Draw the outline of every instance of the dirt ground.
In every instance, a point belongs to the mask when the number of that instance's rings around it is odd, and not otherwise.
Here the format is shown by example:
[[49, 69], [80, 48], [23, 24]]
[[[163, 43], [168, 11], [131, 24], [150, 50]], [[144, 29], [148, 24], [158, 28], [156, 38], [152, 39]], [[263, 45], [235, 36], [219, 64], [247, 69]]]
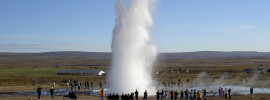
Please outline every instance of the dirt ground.
[[[15, 96], [13, 97], [0, 97], [1, 100], [38, 100], [36, 96]], [[270, 94], [255, 94], [253, 100], [270, 100]], [[98, 96], [93, 96], [79, 95], [78, 98], [78, 100], [98, 100], [101, 98]], [[67, 98], [63, 98], [63, 96], [55, 96], [55, 98], [53, 99], [49, 96], [41, 96], [41, 100], [71, 100]], [[248, 95], [234, 95], [231, 100], [249, 100], [250, 98], [250, 96]], [[207, 100], [226, 100], [225, 98], [213, 97], [208, 97]], [[148, 100], [156, 100], [156, 98], [154, 97], [149, 97]], [[144, 100], [141, 98], [139, 98], [139, 100]], [[168, 100], [170, 99], [169, 97]], [[106, 98], [105, 100], [107, 100]]]

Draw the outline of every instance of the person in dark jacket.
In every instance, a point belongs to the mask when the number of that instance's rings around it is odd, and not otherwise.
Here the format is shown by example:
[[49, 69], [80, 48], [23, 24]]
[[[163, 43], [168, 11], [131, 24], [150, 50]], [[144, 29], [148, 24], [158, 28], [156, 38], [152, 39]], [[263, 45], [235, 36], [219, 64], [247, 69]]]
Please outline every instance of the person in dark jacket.
[[144, 95], [144, 100], [147, 100], [147, 94], [148, 96], [147, 90], [145, 90]]
[[163, 89], [160, 94], [161, 98], [161, 100], [163, 100], [164, 93]]
[[203, 96], [204, 100], [207, 100], [206, 95], [206, 89], [204, 89], [203, 92]]
[[51, 96], [54, 100], [54, 90], [56, 90], [52, 87], [50, 90]]
[[137, 90], [136, 88], [135, 95], [136, 100], [138, 100], [138, 96], [139, 92]]
[[174, 100], [178, 100], [177, 99], [179, 92], [178, 94], [177, 89], [174, 93]]
[[250, 98], [253, 99], [254, 98], [253, 95], [253, 87], [251, 87], [250, 90]]
[[171, 100], [173, 100], [174, 92], [172, 91], [170, 92]]
[[182, 100], [184, 98], [184, 94], [183, 90], [181, 90], [180, 95], [181, 95], [180, 100]]
[[39, 85], [37, 89], [38, 97], [39, 100], [41, 95], [41, 90], [42, 90], [41, 86]]
[[156, 96], [157, 100], [159, 100], [160, 96], [160, 94], [159, 89], [156, 93]]
[[231, 89], [229, 87], [228, 92], [229, 99], [231, 99]]

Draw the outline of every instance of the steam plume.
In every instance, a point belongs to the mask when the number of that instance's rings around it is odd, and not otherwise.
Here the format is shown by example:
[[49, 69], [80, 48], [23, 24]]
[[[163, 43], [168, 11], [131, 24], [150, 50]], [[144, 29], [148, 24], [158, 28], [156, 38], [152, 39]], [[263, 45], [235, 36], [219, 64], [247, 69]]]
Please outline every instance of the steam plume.
[[137, 88], [141, 95], [142, 95], [145, 89], [148, 93], [153, 94], [155, 90], [152, 84], [152, 79], [151, 75], [153, 63], [155, 59], [157, 53], [157, 49], [155, 44], [151, 41], [149, 29], [153, 25], [153, 20], [151, 15], [150, 6], [155, 0], [130, 0], [130, 5], [128, 9], [123, 0], [118, 0], [115, 5], [116, 13], [116, 22], [115, 26], [113, 30], [112, 49], [112, 62], [110, 76], [109, 80], [110, 82], [110, 91], [116, 93], [129, 93], [134, 92]]

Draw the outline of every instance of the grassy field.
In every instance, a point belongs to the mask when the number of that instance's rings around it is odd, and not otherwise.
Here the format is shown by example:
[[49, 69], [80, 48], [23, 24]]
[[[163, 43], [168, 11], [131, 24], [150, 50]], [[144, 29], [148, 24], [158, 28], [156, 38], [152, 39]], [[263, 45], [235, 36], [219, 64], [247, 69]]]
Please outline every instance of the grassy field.
[[[31, 87], [33, 79], [37, 83], [35, 84], [50, 88], [53, 82], [55, 81], [58, 88], [64, 88], [66, 84], [67, 80], [78, 80], [82, 82], [87, 81], [93, 81], [94, 85], [98, 85], [100, 81], [105, 81], [107, 76], [82, 76], [60, 75], [56, 74], [61, 70], [103, 70], [108, 73], [110, 69], [110, 59], [96, 59], [84, 57], [71, 57], [49, 56], [0, 56], [0, 92], [11, 91], [16, 92], [18, 88], [25, 90], [32, 90], [37, 87]], [[253, 74], [255, 73], [247, 74], [249, 73], [244, 73], [244, 69], [270, 68], [270, 58], [235, 58], [220, 58], [212, 59], [214, 58], [202, 59], [159, 59], [156, 63], [152, 72], [154, 79], [160, 82], [177, 82], [180, 78], [184, 84], [188, 78], [192, 82], [198, 82], [198, 78], [207, 79], [212, 79], [207, 82], [214, 82], [221, 79], [225, 82], [235, 84], [240, 84], [241, 82], [245, 82], [252, 85], [250, 82], [246, 82], [247, 80], [255, 81], [262, 84], [255, 85], [253, 86], [262, 87], [270, 87], [269, 81], [270, 79], [270, 74], [266, 72]], [[200, 83], [204, 80], [199, 80]], [[254, 80], [250, 79], [255, 78]]]

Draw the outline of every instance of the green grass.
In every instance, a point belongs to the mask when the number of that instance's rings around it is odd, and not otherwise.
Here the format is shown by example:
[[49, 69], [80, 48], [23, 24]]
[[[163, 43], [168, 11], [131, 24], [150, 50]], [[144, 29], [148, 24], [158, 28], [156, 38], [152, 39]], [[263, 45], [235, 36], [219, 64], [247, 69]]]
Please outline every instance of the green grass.
[[36, 69], [30, 68], [16, 68], [14, 69], [1, 69], [0, 72], [57, 72], [61, 70], [67, 70], [69, 69], [55, 68], [34, 68]]

